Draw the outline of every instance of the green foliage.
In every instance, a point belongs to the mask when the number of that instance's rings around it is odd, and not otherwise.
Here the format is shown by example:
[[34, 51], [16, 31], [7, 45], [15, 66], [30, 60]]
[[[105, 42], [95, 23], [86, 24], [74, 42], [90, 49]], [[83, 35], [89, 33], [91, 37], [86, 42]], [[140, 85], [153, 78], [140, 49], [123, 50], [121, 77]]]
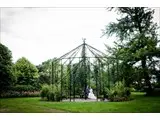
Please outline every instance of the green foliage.
[[55, 95], [55, 101], [60, 101], [61, 100], [61, 96], [60, 85], [58, 84], [59, 85], [54, 85], [53, 87], [53, 91]]
[[48, 84], [49, 85], [51, 81], [50, 77], [51, 75], [51, 64], [52, 60], [50, 59], [48, 60], [37, 66], [37, 67], [39, 74], [39, 83], [42, 84]]
[[131, 88], [125, 87], [125, 86], [124, 82], [118, 81], [120, 82], [116, 82], [115, 85], [114, 85], [109, 89], [107, 89], [108, 100], [109, 99], [111, 101], [116, 101], [116, 102], [120, 101], [124, 101], [129, 100], [130, 94], [131, 94], [130, 89]]
[[[54, 82], [59, 83], [60, 82], [59, 75], [60, 67], [61, 67], [59, 63], [55, 57], [54, 59], [50, 59], [46, 61], [42, 62], [43, 63], [37, 66], [37, 67], [39, 75], [39, 82], [41, 85], [46, 84], [50, 85], [52, 81], [51, 82], [51, 78], [52, 72], [54, 73], [52, 74], [57, 73], [59, 74], [54, 78]], [[54, 62], [53, 67], [54, 68], [55, 68], [57, 69], [53, 69], [53, 72], [52, 69], [52, 62]]]
[[41, 94], [41, 98], [44, 100], [48, 99], [46, 100], [50, 101], [60, 101], [61, 100], [61, 96], [60, 85], [43, 85], [42, 87]]
[[96, 90], [96, 82], [92, 80], [91, 79], [90, 84], [91, 88], [94, 90]]
[[16, 78], [17, 78], [16, 84], [23, 85], [35, 85], [39, 76], [38, 73], [38, 69], [25, 58], [23, 57], [18, 60], [17, 61], [14, 66]]
[[40, 72], [39, 73], [39, 83], [42, 84], [48, 84], [49, 85], [51, 81], [50, 79], [50, 75], [48, 73]]
[[41, 94], [40, 94], [42, 99], [45, 99], [47, 96], [50, 90], [50, 86], [48, 85], [43, 85], [42, 87]]
[[106, 32], [109, 36], [110, 35], [116, 34], [120, 39], [121, 40], [132, 40], [129, 38], [134, 38], [134, 35], [138, 33], [150, 34], [152, 37], [156, 37], [156, 28], [157, 28], [156, 24], [154, 24], [152, 20], [153, 18], [154, 10], [150, 9], [151, 8], [139, 7], [120, 7], [116, 8], [113, 9], [116, 9], [117, 14], [122, 15], [116, 20], [119, 22], [113, 22], [109, 24], [106, 28]]
[[12, 89], [13, 91], [24, 92], [22, 91], [26, 92], [24, 91], [28, 92], [31, 91], [29, 92], [33, 91], [37, 91], [38, 89], [37, 88], [32, 86], [33, 85], [16, 85], [12, 87]]
[[56, 97], [54, 92], [50, 90], [47, 95], [47, 100], [52, 101], [56, 101], [55, 97], [56, 99]]
[[[157, 24], [153, 22], [153, 18], [154, 10], [150, 9], [151, 8], [139, 7], [120, 7], [116, 8], [113, 8], [110, 10], [115, 9], [118, 14], [120, 15], [116, 22], [113, 22], [106, 26], [106, 29], [104, 30], [104, 34], [107, 34], [109, 36], [116, 35], [117, 38], [119, 38], [115, 43], [115, 44], [114, 48], [108, 48], [111, 54], [110, 58], [115, 58], [121, 61], [121, 70], [120, 72], [119, 70], [120, 78], [117, 79], [122, 81], [123, 77], [126, 81], [126, 84], [129, 86], [136, 78], [137, 80], [135, 81], [138, 81], [142, 79], [145, 79], [145, 83], [148, 87], [147, 94], [150, 94], [149, 91], [152, 91], [151, 82], [150, 84], [149, 77], [149, 69], [156, 69], [155, 64], [155, 59], [152, 58], [155, 57], [160, 57], [160, 50], [157, 46], [159, 41], [158, 38], [157, 30], [158, 28]], [[134, 66], [137, 62], [139, 64], [138, 69], [142, 69], [142, 73], [136, 72]], [[116, 64], [117, 64], [113, 59], [112, 61]], [[114, 74], [118, 71], [117, 69]]]
[[7, 91], [12, 84], [14, 80], [12, 72], [12, 55], [10, 50], [5, 46], [0, 43], [0, 96], [1, 94], [1, 93]]
[[137, 90], [135, 88], [131, 87], [130, 90], [131, 92], [135, 92]]

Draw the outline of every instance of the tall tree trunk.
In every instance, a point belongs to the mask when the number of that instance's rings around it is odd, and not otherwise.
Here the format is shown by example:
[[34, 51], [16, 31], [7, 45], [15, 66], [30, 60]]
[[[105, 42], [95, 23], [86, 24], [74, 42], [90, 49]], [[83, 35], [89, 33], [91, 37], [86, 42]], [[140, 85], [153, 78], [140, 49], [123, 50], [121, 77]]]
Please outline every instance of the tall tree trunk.
[[143, 73], [143, 77], [145, 80], [146, 86], [148, 86], [147, 90], [146, 88], [146, 93], [147, 95], [151, 95], [152, 93], [152, 88], [149, 78], [150, 80], [149, 75], [147, 71], [146, 64], [146, 57], [144, 57], [141, 62], [142, 63]]

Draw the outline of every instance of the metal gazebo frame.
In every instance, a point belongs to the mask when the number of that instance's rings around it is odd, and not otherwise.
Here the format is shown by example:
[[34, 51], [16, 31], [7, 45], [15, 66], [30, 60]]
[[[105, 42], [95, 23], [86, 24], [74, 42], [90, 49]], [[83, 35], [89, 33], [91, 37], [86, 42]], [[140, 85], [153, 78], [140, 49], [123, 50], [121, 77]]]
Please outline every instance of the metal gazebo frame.
[[[57, 79], [60, 79], [61, 97], [61, 101], [63, 98], [64, 91], [66, 91], [69, 96], [70, 101], [72, 101], [72, 97], [74, 102], [77, 94], [75, 92], [76, 85], [81, 83], [82, 81], [83, 83], [79, 91], [81, 92], [78, 94], [83, 96], [81, 97], [86, 99], [84, 100], [86, 100], [88, 96], [87, 93], [87, 89], [91, 87], [90, 84], [91, 79], [95, 81], [96, 87], [96, 92], [97, 102], [100, 97], [100, 95], [104, 97], [102, 98], [105, 99], [104, 87], [106, 83], [105, 84], [104, 74], [104, 70], [109, 70], [107, 64], [106, 65], [107, 59], [107, 55], [102, 52], [99, 50], [89, 45], [85, 42], [85, 39], [83, 39], [83, 44], [82, 44], [68, 52], [52, 62], [52, 77], [51, 75], [52, 85], [55, 83], [56, 83]], [[64, 82], [65, 83], [68, 85], [68, 88], [65, 88]], [[60, 64], [60, 66], [57, 66], [57, 64]], [[64, 71], [66, 71], [66, 74], [64, 74]], [[110, 82], [107, 84], [110, 85]], [[81, 52], [78, 51], [82, 50], [81, 51]], [[90, 54], [88, 53], [89, 51], [90, 53]], [[81, 73], [80, 71], [81, 69]]]

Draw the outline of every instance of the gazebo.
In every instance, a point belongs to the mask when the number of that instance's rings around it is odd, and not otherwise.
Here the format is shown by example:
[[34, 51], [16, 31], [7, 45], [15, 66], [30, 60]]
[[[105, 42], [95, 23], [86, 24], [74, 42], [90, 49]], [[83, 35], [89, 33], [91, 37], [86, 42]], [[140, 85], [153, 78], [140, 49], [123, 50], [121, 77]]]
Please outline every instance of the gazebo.
[[96, 97], [97, 102], [99, 98], [104, 99], [105, 99], [105, 87], [108, 83], [109, 84], [105, 78], [106, 72], [108, 67], [106, 63], [107, 61], [107, 55], [95, 48], [85, 42], [85, 39], [83, 39], [83, 43], [57, 59], [52, 62], [52, 73], [51, 78], [52, 84], [55, 84], [58, 80], [60, 81], [61, 95], [61, 100], [65, 99], [64, 98], [64, 94], [67, 94], [67, 98], [71, 101], [75, 101], [76, 98], [79, 98], [87, 100], [88, 98], [89, 89], [91, 89], [93, 85], [94, 86], [93, 91]]

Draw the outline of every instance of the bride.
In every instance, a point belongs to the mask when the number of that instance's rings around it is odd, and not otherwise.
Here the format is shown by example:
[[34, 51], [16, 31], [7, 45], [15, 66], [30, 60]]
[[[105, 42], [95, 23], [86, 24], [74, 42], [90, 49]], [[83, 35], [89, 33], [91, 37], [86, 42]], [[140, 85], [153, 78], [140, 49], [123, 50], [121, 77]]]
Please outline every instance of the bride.
[[91, 99], [96, 99], [96, 97], [93, 93], [92, 87], [91, 89], [90, 87], [88, 98]]

